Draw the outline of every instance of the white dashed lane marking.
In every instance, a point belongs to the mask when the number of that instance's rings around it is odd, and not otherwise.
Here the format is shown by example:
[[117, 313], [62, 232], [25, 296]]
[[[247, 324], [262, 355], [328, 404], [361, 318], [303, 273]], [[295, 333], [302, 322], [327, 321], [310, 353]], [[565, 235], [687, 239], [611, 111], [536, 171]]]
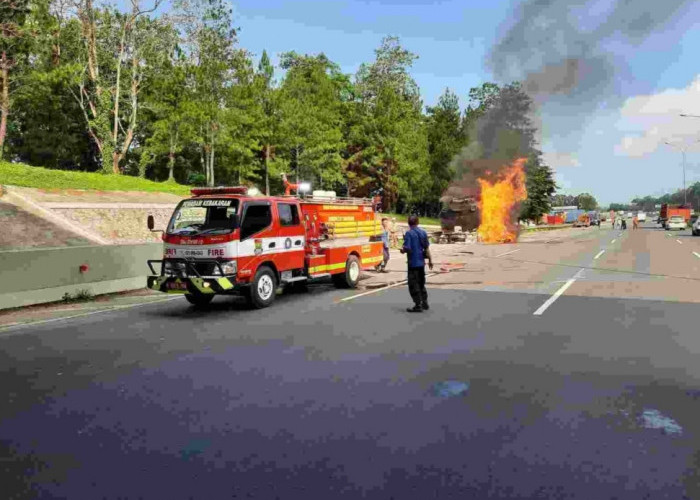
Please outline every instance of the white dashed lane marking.
[[576, 280], [582, 276], [584, 269], [582, 268], [547, 300], [544, 304], [533, 313], [533, 315], [541, 315], [563, 294]]

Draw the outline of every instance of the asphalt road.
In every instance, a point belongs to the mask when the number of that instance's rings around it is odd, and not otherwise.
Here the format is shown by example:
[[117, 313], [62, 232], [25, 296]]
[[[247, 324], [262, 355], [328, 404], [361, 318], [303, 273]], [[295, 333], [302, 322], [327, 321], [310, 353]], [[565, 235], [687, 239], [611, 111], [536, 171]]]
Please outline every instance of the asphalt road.
[[262, 312], [250, 311], [232, 299], [220, 298], [207, 310], [196, 311], [180, 300], [0, 331], [0, 387], [7, 400], [0, 408], [0, 482], [3, 498], [133, 499], [314, 498], [422, 499], [433, 498], [700, 499], [700, 330], [698, 318], [700, 239], [648, 227], [637, 231], [590, 228], [557, 236], [542, 235], [515, 245], [478, 248], [463, 271], [431, 277], [430, 312], [407, 314], [408, 293], [402, 286], [340, 302], [354, 294], [323, 286], [302, 295], [281, 296], [273, 307]]

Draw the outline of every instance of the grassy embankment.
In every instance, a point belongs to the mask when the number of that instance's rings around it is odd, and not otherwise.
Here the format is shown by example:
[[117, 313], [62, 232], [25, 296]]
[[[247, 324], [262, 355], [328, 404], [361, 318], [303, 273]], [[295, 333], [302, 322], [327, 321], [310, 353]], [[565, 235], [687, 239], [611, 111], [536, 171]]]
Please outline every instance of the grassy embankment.
[[47, 169], [39, 167], [32, 167], [22, 164], [14, 164], [0, 161], [0, 184], [43, 189], [78, 189], [108, 191], [130, 191], [163, 192], [181, 195], [188, 195], [191, 187], [181, 185], [174, 182], [155, 182], [131, 176], [121, 175], [106, 175], [99, 173], [93, 173]]
[[[83, 189], [109, 191], [131, 191], [164, 192], [180, 195], [188, 195], [191, 187], [178, 184], [174, 182], [155, 182], [131, 176], [117, 175], [106, 175], [99, 173], [92, 173], [47, 169], [39, 167], [32, 167], [22, 164], [13, 164], [0, 161], [0, 184], [43, 189]], [[420, 217], [420, 223], [424, 225], [440, 225], [438, 218]], [[381, 215], [396, 218], [397, 222], [406, 222], [409, 215], [401, 214], [386, 213]]]

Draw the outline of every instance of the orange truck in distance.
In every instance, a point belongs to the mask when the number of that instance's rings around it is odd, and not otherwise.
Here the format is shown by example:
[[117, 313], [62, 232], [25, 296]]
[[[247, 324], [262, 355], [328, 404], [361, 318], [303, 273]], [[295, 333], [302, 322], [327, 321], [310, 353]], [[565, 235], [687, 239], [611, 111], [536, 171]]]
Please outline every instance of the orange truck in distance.
[[658, 222], [662, 227], [666, 228], [666, 225], [669, 219], [674, 216], [682, 216], [686, 222], [690, 219], [692, 210], [690, 207], [686, 207], [682, 205], [676, 205], [662, 204], [659, 218]]
[[[175, 210], [163, 235], [164, 247], [163, 260], [148, 260], [152, 275], [147, 278], [148, 288], [166, 293], [183, 293], [188, 302], [197, 306], [206, 305], [218, 294], [243, 295], [254, 308], [271, 306], [279, 287], [304, 284], [329, 276], [338, 288], [356, 288], [362, 269], [375, 268], [383, 259], [380, 223], [371, 200], [354, 198], [301, 199], [295, 196], [249, 196], [247, 187], [193, 188], [191, 198], [181, 201]], [[154, 218], [148, 216], [148, 228], [154, 231]]]

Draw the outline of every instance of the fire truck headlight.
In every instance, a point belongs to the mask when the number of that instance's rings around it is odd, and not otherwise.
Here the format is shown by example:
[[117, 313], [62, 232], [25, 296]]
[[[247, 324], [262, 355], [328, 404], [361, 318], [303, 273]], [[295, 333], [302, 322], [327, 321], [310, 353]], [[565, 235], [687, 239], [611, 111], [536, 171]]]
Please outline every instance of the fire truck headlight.
[[230, 261], [221, 265], [222, 271], [223, 269], [224, 274], [228, 275], [237, 273], [237, 261]]

